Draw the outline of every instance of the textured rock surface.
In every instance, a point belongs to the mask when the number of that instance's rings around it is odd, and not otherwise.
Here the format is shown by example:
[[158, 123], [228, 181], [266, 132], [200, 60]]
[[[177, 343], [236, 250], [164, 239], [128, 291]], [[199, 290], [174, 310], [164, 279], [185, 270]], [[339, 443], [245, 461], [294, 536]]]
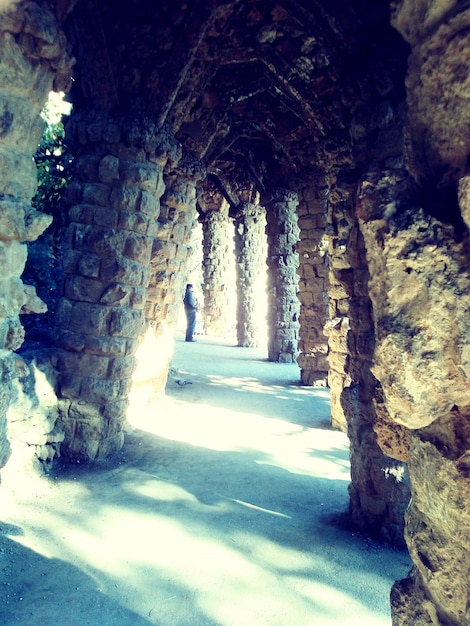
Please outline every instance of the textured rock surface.
[[45, 306], [36, 295], [34, 287], [22, 284], [21, 277], [26, 261], [26, 242], [35, 240], [50, 224], [51, 218], [34, 210], [30, 203], [36, 189], [36, 171], [32, 157], [42, 134], [43, 124], [40, 114], [50, 89], [66, 87], [70, 83], [72, 61], [66, 49], [66, 39], [50, 8], [46, 5], [40, 8], [36, 3], [10, 3], [1, 9], [0, 14], [0, 264], [1, 268], [0, 289], [0, 468], [4, 465], [9, 455], [9, 444], [6, 438], [7, 423], [6, 416], [11, 401], [16, 405], [9, 408], [23, 419], [30, 417], [27, 408], [17, 401], [19, 381], [26, 373], [22, 360], [11, 355], [10, 351], [19, 349], [24, 339], [24, 331], [19, 318], [20, 313], [44, 312]]
[[229, 204], [218, 191], [210, 193], [205, 189], [204, 198], [204, 211], [199, 218], [203, 228], [203, 268], [204, 278], [203, 282], [204, 298], [204, 327], [207, 334], [217, 336], [225, 336], [227, 332], [228, 317], [227, 304], [231, 296], [228, 274], [233, 245], [230, 247], [229, 234]]
[[297, 194], [288, 190], [279, 188], [273, 191], [272, 197], [266, 202], [267, 214], [267, 224], [266, 229], [268, 240], [268, 319], [269, 325], [268, 356], [269, 360], [288, 363], [295, 362], [298, 356], [300, 304], [297, 296], [299, 279], [297, 271], [299, 264], [299, 256], [297, 250], [297, 245], [300, 233], [296, 211], [298, 200]]
[[299, 299], [301, 304], [300, 315], [300, 334], [298, 363], [301, 370], [301, 382], [306, 385], [325, 385], [328, 373], [327, 340], [323, 330], [328, 317], [328, 296], [329, 286], [328, 277], [327, 244], [324, 238], [327, 215], [327, 187], [322, 171], [312, 173], [312, 179], [298, 187], [299, 205], [297, 209], [300, 238], [297, 248], [299, 256]]
[[241, 347], [257, 347], [260, 330], [259, 325], [260, 321], [256, 314], [256, 305], [259, 293], [260, 278], [266, 266], [266, 252], [267, 248], [265, 232], [266, 220], [264, 208], [252, 202], [245, 202], [239, 207], [235, 220], [236, 283], [237, 287], [237, 344]]
[[[67, 46], [77, 58], [70, 98], [75, 103], [68, 136], [75, 149], [75, 176], [68, 193], [68, 226], [60, 243], [65, 266], [62, 297], [57, 314], [59, 352], [53, 358], [58, 371], [59, 413], [66, 440], [61, 450], [73, 457], [93, 458], [116, 450], [122, 443], [125, 412], [134, 369], [134, 357], [147, 323], [158, 334], [175, 322], [202, 181], [208, 178], [229, 205], [229, 217], [246, 201], [239, 189], [261, 196], [267, 219], [270, 308], [270, 359], [293, 362], [300, 355], [303, 382], [316, 382], [324, 373], [324, 290], [329, 289], [329, 379], [334, 424], [347, 429], [351, 442], [351, 519], [360, 527], [398, 544], [402, 539], [403, 511], [409, 492], [406, 462], [413, 499], [407, 515], [405, 536], [415, 564], [409, 578], [396, 586], [392, 598], [395, 624], [467, 624], [468, 554], [469, 354], [469, 265], [468, 261], [470, 120], [468, 103], [470, 52], [468, 3], [451, 0], [393, 1], [390, 24], [389, 1], [247, 2], [206, 0], [153, 2], [27, 1], [7, 5], [0, 15], [0, 258], [2, 272], [0, 308], [0, 465], [9, 456], [5, 416], [12, 399], [29, 389], [23, 363], [12, 355], [25, 338], [18, 314], [41, 310], [42, 304], [19, 280], [25, 261], [24, 243], [40, 235], [49, 219], [30, 210], [36, 181], [31, 157], [40, 136], [39, 114], [50, 88], [69, 87], [72, 63]], [[330, 241], [326, 257], [323, 253], [322, 228]], [[28, 412], [36, 415], [33, 394]], [[44, 436], [55, 431], [47, 421]], [[58, 441], [45, 441], [51, 451]], [[327, 285], [325, 259], [330, 265]]]
[[92, 459], [119, 449], [123, 442], [123, 427], [138, 337], [143, 334], [145, 321], [144, 310], [151, 273], [150, 264], [160, 211], [159, 200], [164, 191], [160, 132], [147, 118], [115, 117], [90, 110], [81, 115], [73, 117], [68, 127], [69, 140], [75, 148], [76, 157], [74, 162], [75, 178], [68, 191], [68, 224], [64, 237], [64, 275], [62, 295], [56, 313], [56, 336], [60, 350], [58, 360], [61, 427], [66, 432], [62, 452], [71, 458]]

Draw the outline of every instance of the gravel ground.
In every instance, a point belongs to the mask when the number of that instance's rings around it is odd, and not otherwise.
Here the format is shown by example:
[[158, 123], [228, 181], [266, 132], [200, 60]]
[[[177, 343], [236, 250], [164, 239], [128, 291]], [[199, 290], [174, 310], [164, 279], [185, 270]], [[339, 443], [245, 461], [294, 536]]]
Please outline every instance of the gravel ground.
[[0, 624], [31, 626], [355, 626], [390, 626], [389, 592], [393, 581], [406, 575], [410, 562], [406, 553], [352, 532], [342, 522], [348, 503], [349, 464], [347, 436], [328, 427], [329, 407], [328, 389], [300, 387], [298, 365], [268, 363], [263, 350], [235, 348], [225, 341], [200, 336], [197, 343], [185, 343], [179, 333], [165, 397], [133, 402], [124, 449], [111, 459], [94, 463], [59, 465], [45, 477], [19, 472], [12, 459], [3, 472], [0, 493]]

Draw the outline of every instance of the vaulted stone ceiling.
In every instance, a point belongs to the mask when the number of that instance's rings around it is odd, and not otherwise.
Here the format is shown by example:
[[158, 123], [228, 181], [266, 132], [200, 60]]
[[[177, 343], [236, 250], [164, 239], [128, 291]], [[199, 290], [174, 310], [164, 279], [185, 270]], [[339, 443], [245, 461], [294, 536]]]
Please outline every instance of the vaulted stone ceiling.
[[386, 38], [396, 46], [401, 39], [390, 27], [388, 0], [372, 3], [360, 0], [224, 0], [174, 0], [119, 2], [108, 0], [79, 0], [69, 17], [67, 27], [77, 60], [73, 98], [77, 108], [90, 103], [106, 109], [122, 107], [148, 114], [159, 125], [169, 123], [185, 148], [204, 160], [210, 174], [228, 191], [234, 180], [249, 181], [262, 191], [265, 186], [287, 184], [290, 179], [301, 176], [315, 165], [318, 141], [328, 137], [332, 141], [349, 127], [349, 111], [362, 86], [355, 79], [356, 71], [374, 60], [378, 41], [383, 51]]

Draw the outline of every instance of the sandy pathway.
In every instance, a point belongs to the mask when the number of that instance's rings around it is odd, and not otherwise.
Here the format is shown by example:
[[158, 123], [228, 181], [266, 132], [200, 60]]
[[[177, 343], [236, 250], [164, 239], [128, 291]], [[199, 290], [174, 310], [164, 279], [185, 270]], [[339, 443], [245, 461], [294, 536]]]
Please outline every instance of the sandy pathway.
[[328, 429], [328, 391], [297, 386], [298, 366], [267, 363], [259, 350], [234, 348], [226, 343], [205, 338], [188, 345], [179, 338], [165, 398], [148, 405], [135, 407], [124, 450], [114, 459], [89, 466], [69, 465], [47, 478], [30, 477], [22, 481], [8, 466], [0, 490], [0, 624], [31, 626], [142, 626], [146, 625], [179, 626], [384, 626], [390, 624], [388, 594], [393, 581], [405, 575], [410, 563], [406, 554], [353, 533], [337, 522], [347, 508], [349, 473], [347, 440], [344, 434]]

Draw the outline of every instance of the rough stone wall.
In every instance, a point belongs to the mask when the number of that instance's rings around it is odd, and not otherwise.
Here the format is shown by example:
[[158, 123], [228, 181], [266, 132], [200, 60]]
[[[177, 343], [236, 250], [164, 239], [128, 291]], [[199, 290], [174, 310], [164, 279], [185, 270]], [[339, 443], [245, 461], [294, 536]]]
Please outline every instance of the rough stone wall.
[[68, 211], [68, 225], [63, 236], [63, 294], [58, 303], [55, 324], [58, 349], [57, 366], [60, 373], [58, 387], [61, 423], [65, 436], [62, 452], [70, 458], [92, 459], [119, 449], [123, 442], [123, 429], [138, 339], [144, 328], [144, 307], [150, 275], [150, 262], [160, 208], [159, 200], [164, 190], [163, 168], [168, 156], [168, 137], [142, 116], [113, 117], [104, 112], [90, 110], [71, 116], [67, 129], [68, 140], [74, 149], [74, 181], [67, 191]]
[[227, 300], [233, 295], [229, 293], [228, 275], [229, 267], [229, 255], [231, 251], [229, 247], [229, 233], [228, 229], [229, 219], [229, 203], [222, 198], [220, 206], [214, 210], [210, 210], [202, 214], [200, 219], [203, 229], [203, 277], [204, 305], [204, 326], [207, 334], [217, 336], [225, 336], [227, 332], [228, 318]]
[[27, 252], [25, 242], [35, 240], [50, 223], [50, 217], [32, 210], [31, 200], [36, 190], [36, 169], [32, 158], [43, 131], [43, 124], [40, 115], [50, 90], [66, 89], [70, 81], [71, 59], [67, 53], [64, 34], [50, 10], [27, 1], [0, 7], [0, 266], [1, 270], [0, 295], [0, 468], [6, 463], [9, 455], [9, 444], [6, 437], [6, 413], [12, 399], [17, 396], [19, 380], [29, 376], [28, 365], [19, 357], [11, 353], [23, 344], [24, 332], [19, 320], [19, 313], [43, 312], [46, 308], [37, 297], [34, 288], [23, 284], [20, 277], [25, 265]]
[[[469, 266], [464, 244], [455, 242], [454, 227], [440, 223], [414, 206], [408, 209], [410, 194], [402, 182], [403, 197], [390, 198], [390, 180], [364, 182], [361, 198], [361, 228], [366, 239], [372, 272], [371, 289], [377, 332], [377, 344], [374, 371], [382, 384], [387, 407], [394, 422], [409, 429], [409, 468], [413, 500], [407, 514], [406, 540], [415, 565], [408, 579], [396, 585], [393, 595], [394, 624], [467, 624], [469, 618], [467, 604], [469, 567], [468, 542], [470, 535], [470, 518], [467, 505], [470, 492], [467, 458], [469, 454], [470, 428], [468, 337], [470, 333], [469, 314]], [[381, 433], [393, 453], [394, 442]], [[382, 219], [386, 210], [387, 220]]]
[[[391, 417], [409, 430], [409, 467], [413, 501], [407, 513], [406, 540], [415, 565], [407, 578], [395, 585], [392, 594], [392, 613], [394, 626], [439, 624], [466, 625], [470, 624], [469, 597], [470, 486], [468, 457], [470, 453], [470, 365], [468, 349], [470, 298], [468, 162], [470, 151], [470, 113], [468, 104], [470, 53], [470, 11], [465, 3], [426, 0], [416, 3], [405, 0], [394, 4], [393, 22], [412, 47], [407, 76], [409, 119], [405, 146], [408, 168], [419, 189], [414, 189], [409, 180], [366, 180], [363, 186], [363, 229], [370, 256], [381, 270], [382, 286], [375, 281], [370, 285], [374, 315], [383, 332], [377, 335], [376, 376], [380, 379]], [[391, 182], [402, 189], [398, 198], [390, 198], [387, 188]]]
[[237, 345], [243, 347], [250, 347], [257, 346], [260, 334], [259, 323], [256, 313], [256, 302], [259, 297], [257, 290], [260, 275], [265, 266], [266, 252], [266, 238], [265, 233], [266, 221], [264, 208], [252, 202], [244, 202], [238, 209], [235, 219], [236, 282], [237, 288]]
[[329, 368], [327, 354], [328, 350], [327, 339], [324, 333], [324, 327], [328, 319], [328, 268], [324, 235], [327, 217], [327, 187], [324, 174], [318, 170], [314, 179], [298, 187], [299, 203], [297, 210], [300, 238], [297, 248], [299, 256], [299, 298], [301, 306], [300, 311], [300, 340], [299, 344], [300, 354], [297, 361], [301, 371], [301, 380], [304, 385], [325, 385]]
[[[350, 444], [351, 475], [350, 494], [350, 519], [355, 526], [399, 546], [404, 546], [404, 512], [411, 496], [407, 467], [407, 440], [399, 426], [392, 425], [381, 385], [374, 373], [376, 344], [373, 308], [369, 291], [369, 283], [376, 270], [371, 269], [367, 246], [359, 224], [358, 209], [358, 189], [365, 171], [403, 171], [403, 131], [405, 116], [403, 81], [406, 69], [406, 47], [392, 31], [380, 33], [373, 31], [364, 43], [371, 48], [362, 54], [369, 62], [357, 62], [344, 93], [349, 100], [351, 117], [348, 132], [337, 136], [334, 144], [325, 145], [320, 161], [328, 175], [328, 221], [327, 232], [330, 243], [330, 320], [328, 324], [332, 422], [339, 427], [345, 422]], [[391, 180], [391, 195], [397, 193]], [[379, 34], [381, 38], [380, 47], [375, 39]], [[401, 455], [395, 454], [399, 446]]]
[[328, 326], [330, 372], [333, 424], [341, 426], [340, 420], [344, 416], [350, 441], [351, 482], [349, 487], [351, 523], [357, 528], [399, 546], [404, 546], [404, 512], [410, 497], [407, 467], [403, 460], [380, 448], [377, 424], [386, 425], [389, 421], [380, 386], [372, 371], [375, 347], [374, 323], [368, 290], [369, 274], [366, 252], [356, 215], [356, 184], [347, 177], [339, 175], [333, 182], [329, 195], [329, 212], [332, 217], [335, 234], [331, 234], [330, 322]]
[[267, 262], [268, 266], [268, 357], [270, 361], [295, 362], [299, 354], [300, 302], [298, 298], [299, 282], [299, 276], [297, 272], [299, 265], [299, 258], [297, 247], [300, 232], [296, 210], [298, 203], [298, 195], [285, 189], [276, 189], [265, 203], [266, 207], [268, 250]]

